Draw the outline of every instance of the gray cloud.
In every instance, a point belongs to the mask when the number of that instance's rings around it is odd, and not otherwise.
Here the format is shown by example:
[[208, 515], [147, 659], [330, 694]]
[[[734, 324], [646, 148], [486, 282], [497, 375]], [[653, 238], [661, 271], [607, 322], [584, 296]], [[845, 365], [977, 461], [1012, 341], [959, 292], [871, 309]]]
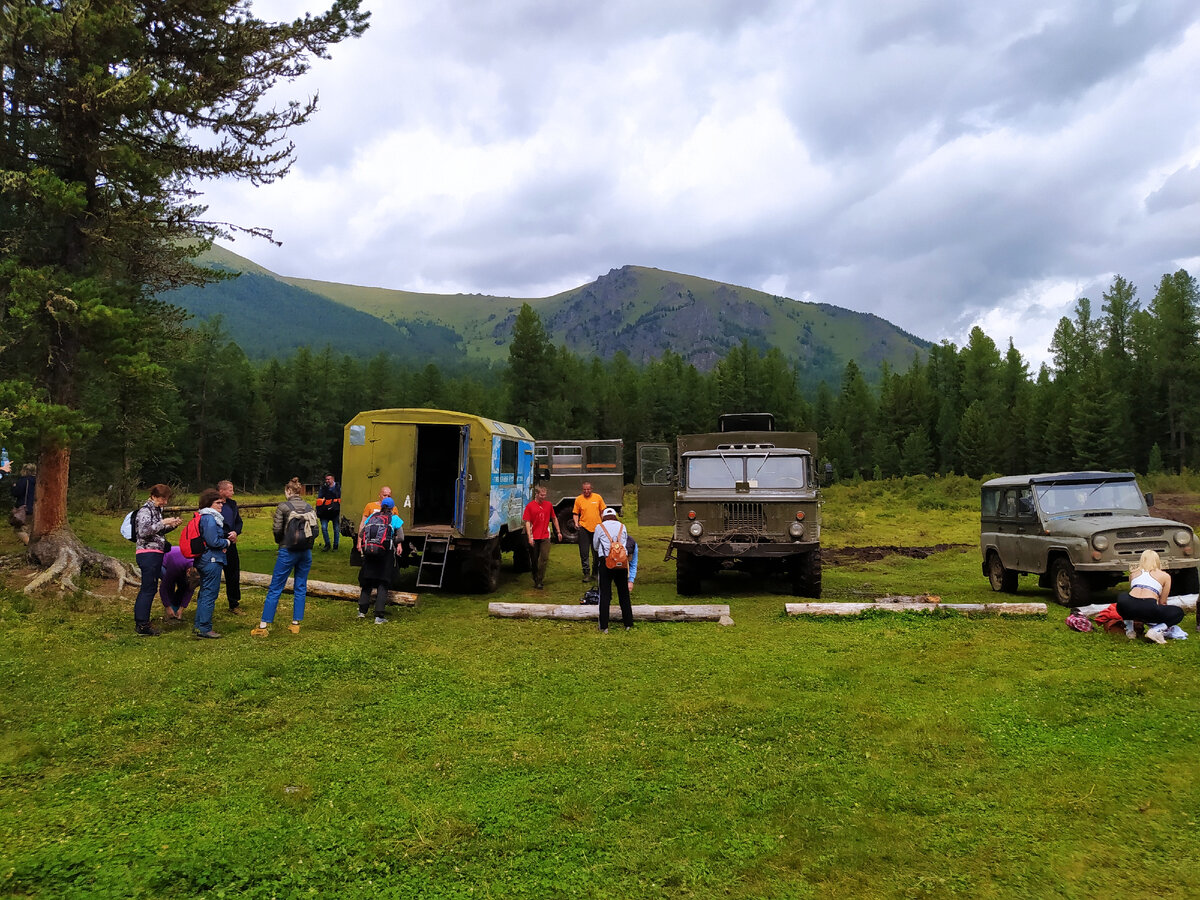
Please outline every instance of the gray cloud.
[[[239, 245], [234, 249], [282, 273], [401, 288], [534, 296], [568, 288], [625, 263], [657, 266], [879, 314], [922, 337], [960, 339], [978, 321], [1003, 348], [1010, 332], [1026, 355], [1044, 357], [1046, 330], [1084, 291], [1096, 303], [1116, 271], [1132, 279], [1147, 300], [1161, 275], [1196, 256], [1200, 229], [1200, 101], [1192, 87], [1200, 53], [1200, 9], [1189, 3], [1016, 2], [991, 5], [912, 1], [829, 4], [735, 0], [573, 4], [547, 0], [445, 3], [418, 0], [377, 8], [372, 29], [285, 93], [321, 92], [321, 113], [295, 136], [299, 160], [293, 175], [268, 189], [216, 183], [208, 194], [216, 217], [276, 228], [284, 249]], [[291, 14], [309, 5], [301, 0], [269, 0], [254, 7]]]

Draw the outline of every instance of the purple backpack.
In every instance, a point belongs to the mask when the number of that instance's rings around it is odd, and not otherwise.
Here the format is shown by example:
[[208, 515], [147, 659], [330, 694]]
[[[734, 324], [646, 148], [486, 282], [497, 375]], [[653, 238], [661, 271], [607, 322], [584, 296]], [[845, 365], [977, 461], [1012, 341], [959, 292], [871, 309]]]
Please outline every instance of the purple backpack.
[[1067, 626], [1073, 630], [1080, 632], [1091, 632], [1093, 628], [1091, 621], [1076, 609], [1072, 609], [1065, 621]]

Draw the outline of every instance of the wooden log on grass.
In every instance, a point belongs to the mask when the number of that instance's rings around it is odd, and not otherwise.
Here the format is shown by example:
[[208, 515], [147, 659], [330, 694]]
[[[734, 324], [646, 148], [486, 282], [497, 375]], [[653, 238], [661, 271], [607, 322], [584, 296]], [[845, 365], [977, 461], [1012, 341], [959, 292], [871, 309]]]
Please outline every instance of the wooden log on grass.
[[[725, 604], [693, 604], [689, 605], [632, 605], [634, 621], [681, 622], [717, 622], [722, 625], [733, 625], [729, 606]], [[543, 618], [580, 621], [599, 620], [599, 607], [595, 605], [495, 602], [488, 604], [489, 616], [504, 618]], [[620, 621], [619, 607], [614, 603], [610, 609], [614, 621]]]
[[[310, 595], [340, 599], [358, 601], [361, 588], [357, 585], [334, 583], [308, 579], [306, 592]], [[396, 591], [388, 591], [388, 604], [412, 607], [417, 606], [418, 594]], [[239, 574], [241, 584], [263, 587], [270, 587], [271, 575], [243, 571]], [[293, 592], [293, 579], [289, 577], [283, 589], [287, 592]]]
[[873, 602], [786, 603], [785, 607], [788, 615], [828, 615], [855, 616], [869, 610], [879, 610], [897, 612], [930, 611], [940, 609], [951, 610], [965, 614], [1024, 615], [1045, 615], [1047, 611], [1045, 603], [1000, 603], [960, 604], [907, 600], [884, 600]]

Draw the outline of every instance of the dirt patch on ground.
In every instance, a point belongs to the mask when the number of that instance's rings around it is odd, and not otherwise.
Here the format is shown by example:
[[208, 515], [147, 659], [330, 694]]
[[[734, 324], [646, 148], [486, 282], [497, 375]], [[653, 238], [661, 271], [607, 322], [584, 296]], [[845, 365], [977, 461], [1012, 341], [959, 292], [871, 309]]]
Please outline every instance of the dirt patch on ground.
[[1160, 494], [1155, 496], [1155, 505], [1150, 511], [1152, 515], [1185, 523], [1194, 529], [1200, 529], [1200, 495], [1194, 494]]
[[939, 544], [931, 546], [919, 547], [885, 546], [829, 548], [822, 548], [822, 561], [826, 564], [835, 564], [877, 562], [890, 555], [897, 555], [917, 559], [924, 559], [933, 554], [955, 549], [965, 550], [971, 549], [976, 545], [964, 544]]

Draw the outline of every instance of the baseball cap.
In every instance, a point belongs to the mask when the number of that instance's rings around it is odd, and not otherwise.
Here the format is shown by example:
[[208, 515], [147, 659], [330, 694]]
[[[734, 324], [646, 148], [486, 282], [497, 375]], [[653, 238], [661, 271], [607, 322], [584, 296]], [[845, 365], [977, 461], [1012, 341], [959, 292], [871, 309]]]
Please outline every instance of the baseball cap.
[[390, 497], [384, 497], [380, 502], [381, 508], [383, 509], [394, 508], [394, 498]]
[[617, 514], [615, 510], [611, 507], [606, 507], [602, 512], [602, 518], [612, 517], [616, 518]]

